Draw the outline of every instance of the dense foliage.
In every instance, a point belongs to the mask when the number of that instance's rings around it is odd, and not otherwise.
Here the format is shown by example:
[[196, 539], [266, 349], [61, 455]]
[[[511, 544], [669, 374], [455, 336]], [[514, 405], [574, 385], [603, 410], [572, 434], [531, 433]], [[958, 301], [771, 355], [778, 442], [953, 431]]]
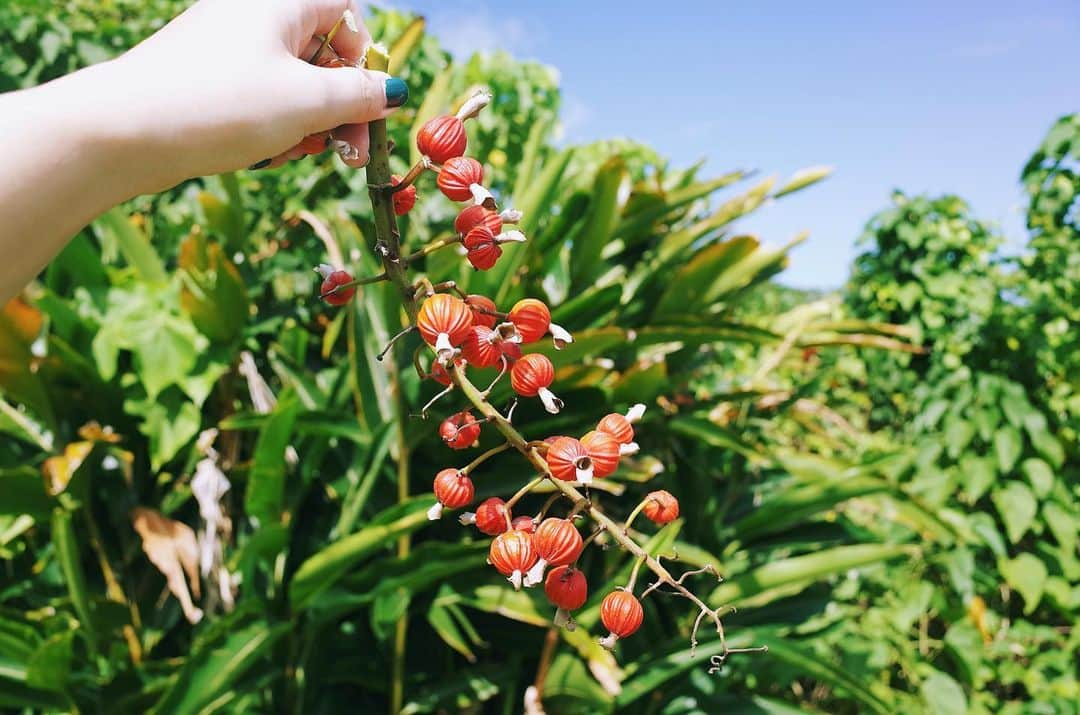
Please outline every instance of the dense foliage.
[[[731, 645], [768, 645], [771, 652], [709, 666], [720, 646], [703, 635], [693, 659], [688, 638], [695, 613], [660, 596], [647, 598], [643, 632], [611, 654], [595, 645], [600, 591], [580, 611], [577, 632], [551, 628], [551, 610], [540, 594], [511, 591], [484, 563], [487, 543], [455, 525], [425, 520], [432, 474], [458, 458], [416, 414], [436, 389], [410, 370], [411, 343], [392, 366], [375, 358], [401, 323], [400, 302], [386, 283], [364, 287], [352, 305], [336, 311], [317, 301], [314, 265], [336, 254], [359, 275], [374, 275], [372, 219], [362, 176], [324, 155], [269, 173], [245, 172], [198, 180], [112, 211], [78, 236], [27, 292], [0, 312], [0, 707], [48, 711], [123, 712], [287, 711], [520, 712], [524, 687], [538, 684], [547, 713], [881, 712], [1072, 712], [1076, 702], [1077, 496], [1075, 349], [1077, 119], [1062, 119], [1024, 172], [1033, 242], [1015, 266], [995, 255], [998, 238], [956, 199], [906, 198], [868, 224], [865, 255], [844, 298], [788, 292], [770, 283], [799, 237], [778, 248], [732, 228], [739, 217], [825, 177], [814, 170], [781, 183], [771, 178], [716, 200], [747, 177], [737, 172], [712, 178], [669, 166], [650, 149], [623, 141], [555, 148], [558, 87], [550, 69], [498, 55], [453, 64], [418, 20], [377, 12], [369, 26], [384, 39], [417, 101], [389, 123], [396, 146], [407, 147], [421, 123], [486, 85], [497, 99], [470, 128], [470, 149], [525, 215], [526, 244], [511, 245], [492, 271], [476, 273], [454, 251], [433, 252], [421, 265], [426, 273], [509, 303], [523, 296], [543, 297], [578, 341], [552, 357], [560, 396], [576, 409], [555, 417], [522, 403], [514, 418], [531, 436], [583, 432], [603, 414], [641, 401], [651, 407], [639, 433], [644, 455], [604, 482], [613, 497], [668, 486], [682, 496], [682, 518], [658, 530], [638, 526], [653, 552], [674, 553], [687, 569], [713, 563], [725, 580], [694, 579], [711, 606], [738, 606], [725, 620]], [[185, 2], [32, 4], [20, 0], [0, 8], [0, 88], [31, 85], [114, 53], [157, 27]], [[455, 207], [428, 189], [402, 227], [410, 251], [448, 232]], [[612, 547], [593, 551], [583, 566], [595, 582], [625, 580], [633, 559]], [[217, 515], [199, 507], [196, 477], [220, 468], [232, 484]], [[501, 475], [521, 465], [498, 456], [476, 476], [479, 498], [502, 492]], [[199, 575], [192, 550], [210, 544], [212, 568]], [[595, 501], [621, 519], [623, 503], [597, 489]]]

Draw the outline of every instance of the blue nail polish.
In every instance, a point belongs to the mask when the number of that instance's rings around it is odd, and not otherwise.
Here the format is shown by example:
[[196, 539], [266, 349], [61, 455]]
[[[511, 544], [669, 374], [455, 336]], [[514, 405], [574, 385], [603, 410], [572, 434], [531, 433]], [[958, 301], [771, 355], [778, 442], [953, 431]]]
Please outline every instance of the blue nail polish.
[[273, 158], [268, 158], [255, 163], [248, 167], [249, 170], [259, 170], [265, 168], [271, 164]]
[[399, 107], [403, 105], [407, 102], [409, 95], [409, 90], [407, 84], [399, 78], [391, 77], [385, 81], [385, 93], [388, 107]]

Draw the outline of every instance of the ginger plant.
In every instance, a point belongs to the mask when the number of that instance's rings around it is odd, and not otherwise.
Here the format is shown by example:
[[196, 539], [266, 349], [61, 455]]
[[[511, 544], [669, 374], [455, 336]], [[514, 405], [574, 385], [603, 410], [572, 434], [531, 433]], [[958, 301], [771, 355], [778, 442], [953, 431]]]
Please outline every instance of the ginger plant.
[[[709, 622], [721, 640], [720, 663], [732, 653], [762, 651], [766, 648], [727, 648], [722, 617], [728, 609], [711, 607], [685, 584], [688, 577], [706, 572], [720, 578], [712, 565], [676, 576], [630, 534], [630, 525], [639, 514], [660, 525], [678, 517], [678, 501], [669, 491], [651, 491], [620, 523], [591, 500], [590, 485], [615, 473], [621, 458], [638, 452], [633, 425], [642, 418], [646, 406], [637, 404], [625, 415], [609, 414], [580, 439], [563, 435], [527, 439], [513, 422], [514, 402], [505, 414], [488, 400], [494, 387], [505, 378], [520, 399], [538, 398], [549, 413], [556, 414], [565, 406], [552, 390], [555, 368], [545, 354], [525, 352], [530, 345], [550, 335], [559, 350], [574, 339], [566, 330], [551, 322], [550, 309], [539, 299], [525, 298], [503, 313], [488, 296], [467, 295], [452, 282], [432, 283], [428, 277], [414, 277], [415, 262], [433, 252], [461, 247], [475, 270], [488, 270], [500, 259], [503, 243], [528, 240], [511, 226], [521, 218], [520, 212], [500, 209], [493, 194], [485, 187], [483, 165], [464, 154], [468, 146], [465, 125], [493, 99], [482, 90], [467, 100], [456, 114], [436, 117], [422, 127], [416, 139], [421, 158], [403, 177], [391, 175], [386, 121], [370, 123], [370, 162], [365, 170], [375, 226], [374, 250], [384, 269], [378, 275], [358, 279], [339, 267], [321, 266], [321, 298], [332, 305], [346, 304], [363, 284], [391, 281], [399, 295], [407, 323], [382, 354], [407, 334], [419, 333], [425, 344], [414, 353], [413, 363], [421, 379], [433, 379], [445, 387], [420, 412], [424, 420], [445, 396], [458, 393], [471, 407], [451, 414], [436, 428], [446, 445], [461, 450], [474, 446], [485, 424], [494, 428], [505, 441], [463, 467], [442, 469], [434, 478], [433, 490], [438, 501], [427, 514], [431, 520], [441, 518], [446, 510], [460, 510], [474, 502], [473, 472], [494, 454], [515, 449], [526, 462], [529, 479], [507, 500], [492, 497], [458, 519], [492, 537], [488, 561], [517, 589], [541, 585], [555, 609], [554, 625], [575, 628], [570, 612], [584, 604], [589, 590], [585, 577], [576, 567], [583, 551], [602, 533], [636, 559], [628, 582], [611, 588], [601, 606], [601, 620], [609, 633], [598, 641], [608, 649], [640, 628], [644, 615], [640, 600], [657, 591], [689, 600], [697, 611], [690, 637], [694, 649], [701, 624]], [[418, 182], [434, 173], [436, 187], [451, 200], [466, 204], [455, 221], [455, 235], [436, 239], [413, 254], [404, 254], [396, 216], [407, 214], [415, 202]], [[555, 492], [535, 517], [512, 515], [518, 500], [545, 485]], [[381, 46], [373, 46], [364, 57], [369, 69], [385, 69], [389, 58]], [[481, 390], [468, 375], [472, 369], [497, 368], [495, 380]], [[635, 596], [642, 567], [655, 579]], [[593, 523], [587, 537], [578, 530], [581, 522]], [[566, 517], [549, 515], [564, 506]]]

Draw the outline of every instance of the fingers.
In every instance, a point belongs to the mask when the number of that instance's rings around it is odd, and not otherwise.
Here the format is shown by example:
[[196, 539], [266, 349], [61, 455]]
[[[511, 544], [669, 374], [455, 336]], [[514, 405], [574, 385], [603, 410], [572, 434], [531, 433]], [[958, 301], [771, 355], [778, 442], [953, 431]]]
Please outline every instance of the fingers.
[[367, 124], [346, 124], [335, 129], [332, 133], [331, 148], [335, 150], [346, 164], [354, 168], [361, 168], [369, 162], [369, 136]]
[[305, 91], [314, 92], [313, 108], [318, 114], [318, 120], [323, 126], [314, 128], [335, 127], [346, 124], [360, 124], [384, 118], [408, 100], [408, 87], [403, 81], [383, 73], [350, 67], [325, 68], [310, 66], [304, 70]]
[[317, 36], [326, 36], [341, 20], [346, 10], [350, 10], [352, 15], [351, 21], [342, 22], [338, 27], [331, 44], [338, 55], [351, 62], [357, 62], [371, 42], [370, 34], [360, 18], [359, 8], [355, 0], [303, 0], [289, 4], [291, 11], [300, 13], [296, 19], [297, 45], [305, 50], [302, 59], [309, 60], [318, 47], [318, 41], [311, 47], [310, 38]]

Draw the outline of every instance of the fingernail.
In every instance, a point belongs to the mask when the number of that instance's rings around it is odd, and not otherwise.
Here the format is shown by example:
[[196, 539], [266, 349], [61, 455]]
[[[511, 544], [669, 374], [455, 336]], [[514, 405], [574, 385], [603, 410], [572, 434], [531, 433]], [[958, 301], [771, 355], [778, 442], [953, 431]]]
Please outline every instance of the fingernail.
[[385, 93], [388, 107], [399, 107], [403, 105], [407, 102], [409, 94], [408, 87], [404, 81], [399, 78], [391, 77], [385, 81]]
[[272, 158], [268, 158], [255, 163], [248, 167], [249, 170], [258, 170], [268, 167], [272, 162]]

